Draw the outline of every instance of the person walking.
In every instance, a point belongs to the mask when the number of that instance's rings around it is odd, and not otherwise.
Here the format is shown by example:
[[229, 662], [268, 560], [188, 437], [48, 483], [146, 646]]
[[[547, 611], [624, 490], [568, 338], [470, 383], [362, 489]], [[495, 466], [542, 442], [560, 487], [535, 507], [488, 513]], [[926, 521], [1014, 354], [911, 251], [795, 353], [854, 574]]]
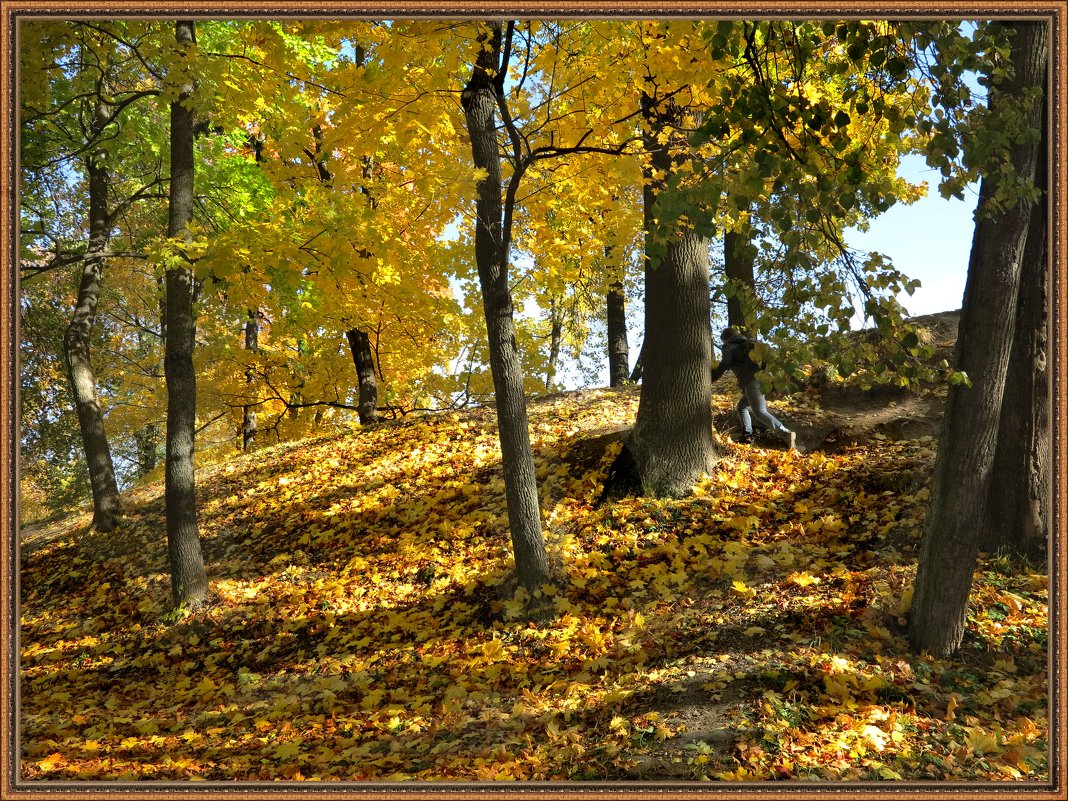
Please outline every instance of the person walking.
[[781, 436], [788, 449], [794, 450], [796, 445], [796, 434], [787, 428], [768, 411], [760, 382], [755, 376], [762, 368], [753, 359], [750, 352], [755, 342], [733, 327], [726, 327], [721, 334], [722, 359], [712, 372], [712, 382], [717, 381], [728, 369], [733, 372], [743, 393], [735, 408], [743, 429], [740, 443], [749, 444], [753, 439], [753, 417], [765, 427]]

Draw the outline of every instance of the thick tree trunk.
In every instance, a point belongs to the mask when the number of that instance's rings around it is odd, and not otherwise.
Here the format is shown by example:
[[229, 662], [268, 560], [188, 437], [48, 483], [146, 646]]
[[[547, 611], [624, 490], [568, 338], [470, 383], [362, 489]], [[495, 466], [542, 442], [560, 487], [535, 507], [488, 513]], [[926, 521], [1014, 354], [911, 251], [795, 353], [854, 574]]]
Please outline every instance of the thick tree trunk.
[[[243, 408], [242, 437], [242, 449], [247, 452], [251, 449], [258, 429], [256, 406], [247, 403]], [[245, 339], [245, 349], [251, 353], [258, 353], [259, 311], [250, 308], [244, 329]], [[248, 369], [245, 376], [246, 386], [251, 388], [254, 381], [254, 373], [252, 369]]]
[[1048, 107], [1044, 106], [1035, 183], [1042, 193], [1031, 213], [1021, 272], [1015, 325], [1000, 418], [996, 453], [979, 540], [980, 550], [1007, 551], [1026, 556], [1039, 556], [1048, 544], [1048, 516], [1050, 453], [1050, 426], [1047, 363], [1048, 273]]
[[503, 221], [502, 181], [495, 120], [498, 87], [493, 84], [493, 77], [499, 68], [502, 45], [502, 31], [500, 22], [489, 22], [487, 32], [480, 35], [483, 47], [478, 56], [471, 79], [461, 97], [471, 142], [474, 166], [487, 172], [477, 189], [475, 243], [475, 254], [486, 321], [510, 530], [518, 579], [527, 588], [535, 588], [548, 580], [549, 570], [544, 545], [536, 480], [523, 387], [523, 379], [515, 335], [512, 300], [508, 286], [508, 232]]
[[[910, 640], [914, 650], [945, 658], [959, 647], [965, 627], [967, 605], [978, 548], [978, 533], [986, 512], [984, 500], [989, 492], [1016, 311], [1021, 265], [1028, 233], [1032, 203], [1020, 202], [997, 220], [980, 217], [975, 230], [957, 342], [957, 367], [968, 374], [972, 386], [958, 385], [950, 388], [943, 431], [935, 467], [931, 500], [915, 585], [910, 624]], [[1017, 70], [1011, 84], [991, 93], [991, 106], [996, 109], [1002, 92], [1017, 96], [1026, 88], [1041, 85], [1045, 76], [1048, 52], [1046, 28], [1043, 23], [1019, 22], [1013, 37], [1013, 61]], [[1039, 148], [1035, 142], [1015, 147], [1012, 161], [1018, 175], [1030, 180], [1034, 178]], [[980, 213], [996, 190], [994, 181], [984, 179], [980, 191]], [[1027, 123], [1036, 128], [1040, 123], [1040, 108], [1035, 108]]]
[[[654, 206], [658, 187], [647, 175], [644, 196], [647, 251], [645, 313], [645, 339], [642, 351], [642, 388], [635, 426], [626, 446], [634, 457], [644, 493], [657, 497], [678, 497], [688, 494], [699, 477], [710, 470], [718, 454], [712, 436], [711, 387], [712, 354], [710, 320], [708, 240], [678, 223], [666, 238], [666, 248], [656, 264], [648, 257], [658, 233]], [[647, 138], [653, 168], [666, 176], [675, 165], [666, 148], [653, 134]], [[647, 100], [642, 106], [654, 132], [671, 126]]]
[[372, 353], [368, 334], [361, 329], [353, 328], [346, 333], [358, 379], [358, 413], [362, 425], [368, 425], [378, 422], [377, 404], [378, 396], [377, 381]]
[[[83, 262], [75, 310], [64, 336], [64, 346], [69, 378], [79, 422], [89, 475], [94, 507], [93, 525], [99, 532], [111, 531], [121, 510], [119, 492], [90, 358], [91, 336], [98, 306], [104, 261], [100, 254], [106, 252], [110, 234], [110, 221], [107, 207], [110, 177], [104, 155], [92, 151], [88, 158], [89, 239], [87, 254]], [[98, 97], [95, 108], [94, 127], [101, 129], [106, 124], [108, 109]]]
[[[165, 374], [168, 394], [165, 492], [169, 558], [172, 582], [172, 600], [176, 607], [196, 607], [207, 598], [207, 582], [199, 538], [195, 497], [194, 451], [196, 400], [196, 378], [193, 365], [195, 323], [193, 307], [194, 281], [192, 270], [187, 267], [167, 269], [166, 278]], [[193, 113], [181, 103], [192, 94], [193, 87], [187, 84], [170, 108], [171, 171], [168, 228], [168, 238], [190, 238], [188, 225], [192, 219], [194, 199]], [[175, 23], [178, 46], [184, 49], [195, 45], [194, 22], [182, 20]]]
[[754, 251], [747, 231], [741, 232], [726, 232], [724, 239], [724, 268], [727, 281], [727, 301], [728, 325], [743, 330], [748, 328], [745, 312], [752, 311], [749, 307], [755, 294]]
[[609, 367], [609, 385], [613, 387], [624, 385], [628, 378], [629, 356], [624, 288], [622, 282], [617, 281], [610, 286], [606, 296], [606, 315]]

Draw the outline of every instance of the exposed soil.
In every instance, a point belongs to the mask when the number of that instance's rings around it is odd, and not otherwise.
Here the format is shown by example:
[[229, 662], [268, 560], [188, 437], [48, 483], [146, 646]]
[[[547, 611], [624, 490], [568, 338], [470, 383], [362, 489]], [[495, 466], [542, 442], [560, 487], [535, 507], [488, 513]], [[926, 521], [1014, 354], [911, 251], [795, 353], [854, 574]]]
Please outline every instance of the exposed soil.
[[88, 532], [92, 521], [92, 516], [89, 511], [60, 518], [35, 522], [21, 528], [20, 533], [20, 545], [23, 556], [30, 554], [53, 540], [72, 535], [76, 536]]

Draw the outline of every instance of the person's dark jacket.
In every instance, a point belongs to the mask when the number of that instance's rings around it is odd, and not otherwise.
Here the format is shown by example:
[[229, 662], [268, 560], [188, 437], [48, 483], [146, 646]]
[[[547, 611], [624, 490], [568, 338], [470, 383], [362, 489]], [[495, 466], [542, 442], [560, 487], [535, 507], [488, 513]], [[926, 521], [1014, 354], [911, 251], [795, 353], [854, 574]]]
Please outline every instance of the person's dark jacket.
[[711, 377], [713, 382], [719, 378], [728, 370], [734, 372], [740, 387], [744, 388], [755, 376], [761, 368], [753, 361], [750, 352], [753, 341], [739, 332], [722, 343], [722, 358], [719, 364], [713, 369]]

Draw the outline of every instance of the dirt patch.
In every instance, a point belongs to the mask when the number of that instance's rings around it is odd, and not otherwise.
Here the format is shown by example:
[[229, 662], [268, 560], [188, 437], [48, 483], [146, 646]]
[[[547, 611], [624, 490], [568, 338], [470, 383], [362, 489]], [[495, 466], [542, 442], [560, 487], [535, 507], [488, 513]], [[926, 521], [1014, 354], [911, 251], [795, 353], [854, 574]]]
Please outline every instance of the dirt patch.
[[67, 517], [34, 523], [21, 528], [19, 540], [21, 551], [23, 557], [36, 551], [55, 540], [71, 536], [76, 536], [89, 532], [92, 520], [92, 513], [85, 512]]
[[[866, 442], [878, 435], [893, 440], [937, 437], [940, 433], [945, 409], [945, 387], [925, 387], [919, 390], [879, 384], [868, 389], [847, 385], [824, 385], [819, 390], [819, 406], [824, 414], [818, 424], [798, 432], [799, 443], [807, 450], [825, 449], [830, 450]], [[921, 343], [935, 347], [934, 362], [943, 359], [953, 363], [960, 314], [958, 310], [914, 317], [910, 321], [915, 327]], [[861, 337], [866, 332], [857, 332]]]
[[652, 780], [695, 780], [695, 765], [702, 765], [702, 774], [729, 769], [734, 765], [733, 755], [742, 733], [734, 724], [739, 717], [744, 702], [743, 683], [740, 679], [724, 683], [723, 675], [741, 667], [710, 656], [698, 656], [691, 659], [679, 681], [658, 686], [640, 707], [639, 712], [655, 712], [666, 727], [674, 733], [671, 737], [651, 744], [625, 771], [625, 778]]
[[[801, 451], [834, 451], [881, 437], [890, 440], [915, 439], [938, 436], [941, 430], [945, 401], [944, 396], [930, 391], [896, 393], [892, 395], [858, 389], [840, 393], [832, 400], [820, 399], [817, 409], [804, 407], [784, 408], [773, 400], [769, 402], [769, 410], [797, 434], [796, 446]], [[740, 428], [734, 411], [716, 413], [713, 424], [717, 431], [736, 440], [740, 434]], [[758, 427], [754, 433], [754, 446], [766, 448], [782, 448], [784, 444], [778, 436]]]
[[857, 395], [827, 403], [819, 425], [808, 430], [801, 430], [797, 437], [804, 450], [833, 450], [867, 442], [876, 437], [883, 437], [890, 440], [914, 439], [939, 436], [944, 415], [945, 397], [926, 390], [920, 393], [908, 393], [883, 402], [878, 394]]

